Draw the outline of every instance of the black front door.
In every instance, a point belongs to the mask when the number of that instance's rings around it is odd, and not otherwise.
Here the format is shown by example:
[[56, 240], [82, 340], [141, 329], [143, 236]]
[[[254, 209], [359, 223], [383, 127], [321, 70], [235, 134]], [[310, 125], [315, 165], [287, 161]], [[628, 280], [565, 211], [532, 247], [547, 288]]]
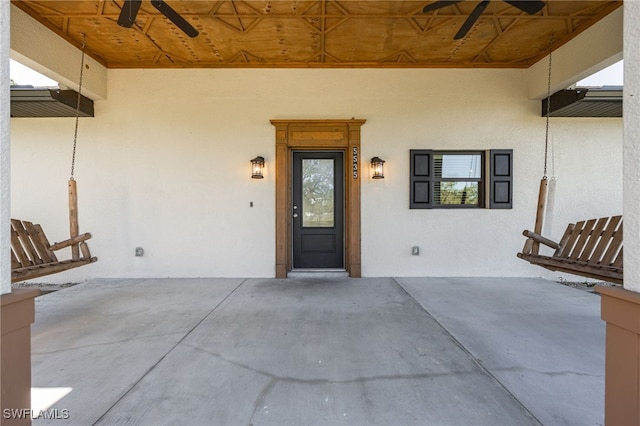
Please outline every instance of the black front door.
[[344, 268], [344, 186], [343, 179], [344, 173], [343, 152], [310, 152], [298, 151], [293, 153], [293, 262], [293, 268]]

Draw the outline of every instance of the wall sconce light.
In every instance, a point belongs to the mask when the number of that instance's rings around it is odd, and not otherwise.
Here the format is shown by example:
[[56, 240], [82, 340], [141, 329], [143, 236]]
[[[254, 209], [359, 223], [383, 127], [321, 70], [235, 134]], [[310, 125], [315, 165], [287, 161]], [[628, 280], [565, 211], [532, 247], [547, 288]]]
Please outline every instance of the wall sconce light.
[[265, 176], [263, 176], [263, 171], [265, 163], [265, 159], [261, 156], [258, 156], [251, 160], [252, 169], [252, 173], [251, 177], [254, 179], [261, 179]]
[[371, 159], [371, 166], [372, 178], [375, 179], [384, 179], [384, 169], [383, 171], [385, 161], [380, 158], [376, 156]]

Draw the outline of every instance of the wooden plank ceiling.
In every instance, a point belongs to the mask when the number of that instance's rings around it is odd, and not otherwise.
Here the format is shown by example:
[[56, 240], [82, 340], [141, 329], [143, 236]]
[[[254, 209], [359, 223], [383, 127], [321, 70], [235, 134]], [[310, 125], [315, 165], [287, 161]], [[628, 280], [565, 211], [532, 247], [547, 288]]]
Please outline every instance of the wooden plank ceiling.
[[86, 33], [86, 53], [109, 68], [191, 68], [280, 67], [340, 68], [355, 67], [444, 67], [467, 68], [473, 67], [514, 68], [528, 67], [546, 55], [552, 38], [556, 49], [620, 6], [623, 1], [548, 1], [540, 13], [529, 15], [501, 0], [492, 0], [476, 24], [462, 40], [454, 40], [454, 35], [479, 1], [464, 1], [425, 14], [421, 10], [432, 1], [370, 0], [241, 0], [195, 1], [169, 0], [165, 1], [199, 31], [199, 36], [190, 38], [144, 0], [132, 29], [120, 27], [116, 24], [125, 0], [14, 0], [12, 3], [79, 48]]

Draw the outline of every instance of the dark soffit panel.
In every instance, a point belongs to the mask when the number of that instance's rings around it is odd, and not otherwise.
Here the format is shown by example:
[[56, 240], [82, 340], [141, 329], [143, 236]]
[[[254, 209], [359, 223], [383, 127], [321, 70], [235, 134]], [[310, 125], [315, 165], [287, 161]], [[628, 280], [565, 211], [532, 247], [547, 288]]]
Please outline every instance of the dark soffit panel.
[[[10, 99], [11, 105], [11, 117], [76, 117], [77, 98], [78, 92], [71, 90], [64, 90], [56, 88], [36, 88], [29, 86], [12, 86]], [[81, 96], [80, 107], [78, 113], [79, 117], [94, 117], [94, 112], [93, 101], [85, 96]]]
[[[550, 117], [623, 117], [623, 86], [604, 86], [596, 88], [580, 88], [563, 90], [555, 93], [550, 97]], [[546, 117], [547, 109], [547, 99], [542, 100], [542, 108], [541, 115]]]

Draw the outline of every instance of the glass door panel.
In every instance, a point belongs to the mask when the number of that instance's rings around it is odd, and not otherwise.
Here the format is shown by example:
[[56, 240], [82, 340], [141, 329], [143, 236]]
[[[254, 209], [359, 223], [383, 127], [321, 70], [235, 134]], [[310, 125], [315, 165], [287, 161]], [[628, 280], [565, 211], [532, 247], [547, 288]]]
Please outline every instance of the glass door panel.
[[334, 163], [334, 159], [302, 159], [302, 215], [303, 227], [308, 228], [329, 228], [334, 227], [335, 218], [334, 207], [335, 188]]

